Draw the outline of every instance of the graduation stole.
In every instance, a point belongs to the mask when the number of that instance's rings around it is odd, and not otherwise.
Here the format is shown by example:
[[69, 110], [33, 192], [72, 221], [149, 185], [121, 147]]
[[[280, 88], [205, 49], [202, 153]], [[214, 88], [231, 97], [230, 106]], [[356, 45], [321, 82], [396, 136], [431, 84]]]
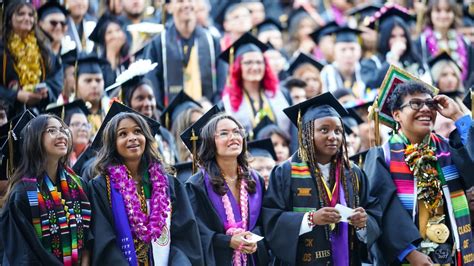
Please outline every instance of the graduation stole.
[[27, 195], [31, 210], [32, 216], [32, 221], [36, 234], [41, 240], [43, 247], [49, 251], [65, 265], [80, 265], [81, 261], [81, 254], [86, 236], [85, 231], [89, 228], [91, 215], [91, 208], [90, 203], [85, 193], [82, 188], [80, 179], [69, 167], [59, 172], [61, 191], [60, 193], [47, 176], [43, 180], [49, 190], [43, 191], [40, 184], [36, 178], [29, 178], [25, 177], [21, 179], [26, 188]]
[[[472, 237], [469, 208], [463, 184], [456, 167], [452, 162], [450, 153], [448, 143], [439, 136], [432, 133], [430, 136], [430, 146], [435, 147], [437, 161], [436, 166], [438, 177], [441, 182], [442, 189], [446, 203], [451, 226], [451, 234], [454, 241], [454, 246], [457, 252], [456, 260], [458, 265], [474, 265], [474, 247], [472, 244]], [[405, 152], [408, 141], [402, 134], [393, 134], [386, 144], [390, 150], [389, 162], [390, 171], [397, 190], [397, 195], [405, 209], [412, 215], [414, 215], [414, 208], [417, 201], [417, 196], [416, 192], [418, 189], [412, 172], [409, 168], [405, 161]]]
[[276, 123], [276, 118], [271, 107], [265, 94], [266, 93], [260, 92], [259, 94], [261, 101], [260, 106], [260, 110], [256, 110], [256, 109], [252, 102], [250, 97], [246, 91], [244, 89], [244, 98], [250, 108], [250, 110], [252, 113], [251, 119], [253, 128], [257, 126], [260, 121], [266, 116], [268, 116], [268, 118]]

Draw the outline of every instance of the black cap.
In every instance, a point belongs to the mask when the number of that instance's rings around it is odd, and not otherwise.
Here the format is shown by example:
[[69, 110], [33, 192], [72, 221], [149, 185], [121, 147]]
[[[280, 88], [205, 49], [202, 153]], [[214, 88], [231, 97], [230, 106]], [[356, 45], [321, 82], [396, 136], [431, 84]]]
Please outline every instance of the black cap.
[[312, 33], [310, 35], [313, 40], [315, 43], [319, 43], [322, 37], [333, 34], [335, 30], [339, 28], [339, 25], [334, 21], [330, 21], [332, 22], [329, 22], [323, 26], [319, 28]]
[[283, 110], [284, 112], [292, 122], [292, 123], [298, 127], [298, 118], [301, 114], [301, 121], [303, 125], [310, 121], [320, 118], [327, 117], [339, 117], [341, 118], [348, 115], [347, 111], [337, 100], [329, 91], [325, 93], [310, 99], [298, 104], [294, 105]]
[[7, 137], [10, 130], [11, 128], [13, 131], [15, 139], [16, 138], [20, 138], [20, 134], [22, 130], [26, 125], [29, 121], [35, 117], [35, 115], [28, 110], [26, 110], [22, 113], [17, 115], [12, 118], [4, 125], [0, 127], [0, 137]]
[[155, 69], [158, 63], [152, 63], [152, 61], [148, 59], [139, 59], [128, 66], [127, 70], [123, 71], [120, 75], [117, 76], [115, 83], [109, 86], [104, 90], [108, 92], [120, 86], [121, 86], [124, 93], [124, 95], [131, 95], [131, 91], [140, 85], [144, 83], [144, 80], [146, 80], [145, 75], [151, 71]]
[[365, 150], [365, 151], [360, 152], [348, 158], [360, 167], [362, 167], [364, 163], [366, 156], [369, 150]]
[[42, 20], [47, 16], [51, 14], [60, 13], [64, 14], [67, 17], [69, 15], [69, 11], [57, 1], [53, 0], [49, 0], [51, 1], [48, 1], [39, 8], [37, 12], [38, 16], [38, 20]]
[[64, 68], [68, 66], [75, 66], [77, 59], [78, 56], [76, 47], [73, 49], [61, 55], [62, 64], [63, 68]]
[[344, 123], [351, 128], [355, 126], [357, 126], [363, 123], [364, 123], [364, 121], [354, 109], [347, 109], [347, 110], [349, 114], [346, 116], [342, 117]]
[[283, 29], [280, 23], [274, 19], [272, 18], [267, 18], [261, 23], [256, 26], [257, 35], [263, 32], [270, 31], [280, 31], [280, 33]]
[[255, 140], [257, 141], [248, 142], [247, 147], [248, 150], [252, 157], [262, 157], [271, 158], [276, 161], [278, 160], [277, 157], [273, 144], [270, 138], [265, 138], [267, 139]]
[[410, 21], [414, 21], [415, 17], [409, 14], [407, 9], [399, 5], [387, 4], [378, 11], [374, 13], [374, 15], [368, 19], [368, 24], [367, 26], [373, 29], [376, 29], [381, 24], [385, 21], [387, 21], [396, 17], [400, 18], [402, 20], [408, 24]]
[[100, 58], [94, 53], [87, 54], [85, 53], [81, 53], [78, 55], [77, 64], [77, 76], [81, 75], [82, 74], [102, 74], [101, 64], [102, 65], [108, 64], [108, 62], [104, 59]]
[[299, 53], [297, 57], [292, 60], [288, 68], [287, 72], [291, 75], [302, 65], [307, 64], [309, 64], [315, 67], [320, 71], [321, 71], [324, 66], [324, 65], [316, 60], [311, 56], [304, 53]]
[[245, 53], [250, 52], [258, 51], [263, 53], [269, 48], [263, 43], [249, 33], [246, 33], [236, 41], [227, 49], [219, 55], [220, 58], [229, 63], [231, 63], [231, 52], [233, 49], [233, 56], [234, 60], [239, 56]]
[[197, 107], [202, 108], [201, 104], [193, 99], [187, 94], [182, 90], [175, 96], [169, 104], [163, 111], [160, 117], [161, 123], [165, 125], [170, 130], [172, 121], [176, 121], [178, 115], [187, 109], [193, 108]]
[[117, 16], [111, 15], [107, 13], [106, 13], [101, 16], [92, 32], [89, 36], [89, 39], [93, 41], [97, 44], [104, 46], [105, 44], [105, 36], [107, 28], [108, 27], [110, 23], [114, 23], [122, 27], [122, 23], [118, 20]]
[[341, 26], [334, 30], [333, 34], [335, 34], [335, 41], [336, 43], [341, 42], [359, 42], [358, 35], [363, 32], [357, 29], [351, 28], [347, 26]]
[[454, 59], [450, 56], [448, 52], [444, 50], [442, 50], [442, 52], [431, 58], [430, 59], [428, 62], [428, 63], [431, 69], [432, 68], [439, 62], [444, 61], [449, 61], [453, 62], [461, 71], [461, 68]]
[[471, 88], [471, 89], [467, 91], [467, 93], [464, 98], [463, 101], [464, 105], [470, 110], [473, 111], [471, 110], [472, 108], [472, 99], [474, 96], [474, 88]]
[[175, 175], [177, 179], [183, 183], [185, 183], [193, 174], [193, 166], [192, 162], [184, 162], [176, 164], [173, 166], [176, 171]]
[[69, 124], [72, 115], [77, 113], [81, 113], [87, 116], [90, 113], [84, 101], [79, 99], [67, 104], [51, 107], [47, 109], [46, 109], [45, 113], [49, 113], [54, 114], [61, 118], [66, 124]]
[[195, 144], [196, 149], [198, 149], [201, 143], [200, 134], [202, 129], [213, 116], [224, 111], [220, 106], [215, 105], [199, 119], [188, 128], [181, 133], [180, 136], [182, 140], [188, 149], [189, 151], [193, 152], [193, 141]]
[[372, 16], [375, 13], [380, 10], [381, 6], [380, 5], [370, 4], [364, 4], [366, 5], [361, 5], [351, 9], [347, 12], [347, 15], [352, 16], [359, 22], [364, 20], [364, 18]]
[[253, 129], [252, 132], [252, 136], [248, 136], [252, 139], [257, 139], [257, 137], [260, 131], [266, 127], [270, 125], [274, 125], [275, 124], [266, 114], [258, 123]]
[[153, 135], [158, 134], [160, 125], [158, 122], [152, 119], [141, 114], [125, 105], [122, 104], [116, 101], [114, 101], [110, 108], [101, 125], [90, 147], [95, 150], [99, 150], [102, 145], [102, 138], [103, 132], [105, 128], [112, 118], [118, 114], [124, 112], [133, 113], [141, 116], [146, 121], [150, 128]]

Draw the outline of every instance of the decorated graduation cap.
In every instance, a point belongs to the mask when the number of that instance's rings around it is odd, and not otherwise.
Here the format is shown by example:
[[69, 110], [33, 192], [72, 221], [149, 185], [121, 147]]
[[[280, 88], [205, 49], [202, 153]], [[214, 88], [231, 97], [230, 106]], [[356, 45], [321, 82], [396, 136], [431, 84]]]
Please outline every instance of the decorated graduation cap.
[[245, 53], [252, 52], [265, 52], [268, 48], [268, 46], [261, 42], [259, 40], [249, 33], [246, 33], [237, 40], [227, 49], [219, 55], [220, 58], [232, 65], [235, 59]]
[[101, 16], [92, 32], [89, 36], [89, 39], [100, 45], [105, 46], [105, 36], [107, 29], [110, 23], [114, 23], [122, 27], [122, 23], [120, 22], [116, 16], [106, 13]]
[[0, 127], [0, 136], [2, 141], [0, 149], [0, 177], [4, 177], [9, 178], [13, 173], [15, 168], [17, 167], [21, 157], [21, 150], [20, 146], [21, 138], [21, 133], [23, 129], [35, 116], [28, 110], [25, 110], [22, 114], [18, 115], [9, 121], [7, 124]]
[[291, 75], [293, 75], [296, 70], [301, 66], [305, 64], [309, 64], [321, 71], [324, 66], [324, 65], [316, 60], [311, 56], [304, 53], [299, 53], [297, 57], [292, 60], [288, 68], [287, 72]]
[[69, 15], [69, 11], [57, 1], [55, 0], [52, 0], [48, 1], [39, 8], [37, 12], [38, 16], [38, 20], [42, 20], [47, 16], [51, 14], [61, 13], [65, 15], [66, 17]]
[[218, 105], [214, 105], [213, 107], [194, 123], [188, 128], [181, 133], [180, 136], [182, 140], [186, 146], [193, 156], [193, 173], [197, 172], [196, 171], [196, 166], [195, 164], [197, 160], [197, 151], [202, 142], [200, 135], [202, 129], [212, 117], [219, 113], [225, 111]]
[[193, 108], [197, 107], [202, 108], [201, 104], [200, 104], [192, 98], [182, 90], [177, 94], [169, 104], [163, 111], [160, 117], [161, 123], [165, 125], [169, 130], [171, 127], [171, 123], [176, 120], [179, 115], [180, 114], [187, 109]]
[[385, 21], [387, 21], [391, 19], [397, 18], [397, 17], [407, 23], [416, 20], [414, 19], [416, 18], [409, 14], [407, 9], [401, 6], [392, 4], [386, 4], [385, 6], [381, 7], [379, 11], [375, 12], [374, 15], [369, 18], [367, 26], [373, 29], [378, 29], [380, 25], [381, 24]]
[[186, 182], [189, 177], [193, 175], [193, 163], [191, 162], [184, 162], [176, 164], [173, 166], [176, 171], [175, 174], [176, 178], [182, 182]]
[[76, 100], [72, 102], [62, 105], [55, 106], [48, 109], [44, 112], [54, 114], [61, 118], [68, 125], [73, 114], [79, 113], [83, 114], [87, 116], [89, 113], [89, 111], [84, 101], [82, 100]]
[[257, 35], [263, 32], [270, 31], [280, 31], [280, 33], [283, 29], [283, 28], [280, 23], [276, 20], [272, 18], [266, 18], [265, 20], [256, 26], [256, 33]]
[[317, 29], [313, 32], [310, 35], [310, 36], [313, 40], [315, 43], [319, 43], [321, 39], [325, 36], [332, 35], [334, 32], [339, 26], [335, 21], [331, 21], [329, 22], [323, 26]]
[[257, 141], [248, 142], [247, 147], [249, 152], [252, 156], [253, 157], [264, 157], [274, 159], [272, 160], [277, 161], [277, 156], [272, 142], [270, 138], [265, 138], [267, 139], [255, 140]]
[[358, 6], [352, 9], [347, 12], [347, 15], [354, 17], [357, 21], [357, 22], [361, 22], [366, 25], [365, 21], [367, 21], [366, 18], [368, 18], [375, 14], [376, 12], [380, 10], [381, 6], [379, 5], [371, 4], [368, 4], [364, 5]]
[[430, 68], [433, 68], [437, 63], [445, 61], [452, 62], [457, 66], [460, 71], [461, 69], [461, 68], [455, 60], [451, 57], [447, 51], [443, 50], [442, 51], [433, 57], [428, 61], [428, 66], [429, 64]]
[[85, 54], [87, 53], [79, 53], [77, 59], [77, 67], [76, 69], [77, 73], [76, 77], [80, 76], [82, 74], [102, 74], [101, 64], [102, 65], [104, 65], [108, 63], [106, 60], [98, 57], [97, 54], [93, 53]]
[[393, 92], [399, 84], [402, 84], [411, 81], [415, 81], [423, 84], [424, 86], [432, 91], [434, 95], [438, 95], [438, 89], [426, 83], [400, 68], [399, 68], [391, 64], [388, 70], [381, 85], [379, 94], [375, 100], [370, 111], [369, 115], [369, 119], [373, 119], [375, 123], [375, 133], [376, 145], [380, 145], [379, 141], [380, 141], [379, 123], [381, 123], [391, 128], [395, 129], [396, 125], [396, 122], [392, 116], [391, 111], [389, 105], [389, 100]]
[[310, 99], [298, 104], [294, 105], [283, 110], [290, 120], [298, 129], [298, 137], [299, 155], [302, 160], [307, 161], [308, 159], [307, 154], [303, 146], [303, 139], [302, 132], [303, 126], [309, 122], [313, 121], [320, 118], [329, 117], [337, 117], [341, 118], [348, 115], [347, 111], [337, 100], [329, 91], [320, 95]]

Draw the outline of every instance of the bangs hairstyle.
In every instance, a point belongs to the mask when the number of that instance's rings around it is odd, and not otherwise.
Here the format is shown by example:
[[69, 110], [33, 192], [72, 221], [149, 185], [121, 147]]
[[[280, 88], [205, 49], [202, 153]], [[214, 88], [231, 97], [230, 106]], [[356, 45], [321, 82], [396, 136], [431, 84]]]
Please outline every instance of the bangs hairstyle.
[[433, 23], [431, 18], [431, 14], [434, 9], [437, 9], [441, 2], [442, 1], [446, 1], [449, 6], [449, 8], [454, 14], [454, 20], [450, 27], [452, 29], [462, 25], [462, 12], [455, 0], [429, 0], [428, 3], [427, 11], [425, 17], [426, 21], [426, 25], [432, 28], [433, 28]]
[[464, 86], [462, 80], [462, 75], [461, 71], [458, 66], [454, 62], [446, 60], [442, 60], [444, 61], [438, 62], [431, 68], [431, 74], [436, 87], [440, 86], [439, 85], [439, 81], [443, 72], [443, 70], [447, 68], [451, 68], [454, 72], [456, 76], [457, 80], [457, 85], [456, 87], [457, 91], [465, 93], [464, 92]]
[[[217, 154], [216, 139], [215, 135], [217, 130], [217, 125], [221, 120], [228, 119], [232, 121], [237, 125], [239, 129], [244, 129], [240, 123], [233, 117], [225, 113], [219, 113], [212, 117], [206, 125], [202, 129], [199, 135], [202, 139], [202, 143], [199, 148], [198, 155], [198, 162], [206, 171], [209, 175], [211, 184], [215, 192], [220, 195], [224, 195], [227, 191], [221, 171], [217, 163], [216, 158]], [[243, 137], [242, 144], [242, 151], [237, 158], [237, 162], [242, 171], [238, 172], [238, 179], [246, 179], [247, 183], [247, 190], [250, 194], [254, 194], [256, 191], [256, 184], [249, 171], [247, 149], [247, 141], [245, 137]]]
[[[145, 145], [145, 149], [140, 162], [139, 170], [142, 174], [152, 162], [157, 162], [163, 165], [163, 161], [157, 149], [156, 142], [150, 128], [144, 118], [137, 114], [127, 112], [123, 112], [115, 116], [109, 121], [104, 130], [102, 138], [102, 146], [97, 155], [95, 169], [95, 174], [105, 176], [109, 175], [108, 171], [108, 167], [123, 164], [124, 163], [116, 148], [118, 126], [123, 119], [130, 119], [134, 121], [142, 131], [142, 133], [145, 137], [146, 141]], [[170, 168], [166, 167], [168, 173]]]

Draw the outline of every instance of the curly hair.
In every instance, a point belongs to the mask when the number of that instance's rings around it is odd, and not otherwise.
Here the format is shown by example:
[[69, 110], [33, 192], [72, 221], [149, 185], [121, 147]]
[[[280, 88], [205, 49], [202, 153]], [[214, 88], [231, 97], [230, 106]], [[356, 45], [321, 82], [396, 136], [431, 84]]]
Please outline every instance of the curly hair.
[[[230, 78], [230, 84], [225, 86], [223, 94], [229, 94], [230, 102], [232, 109], [234, 112], [238, 111], [239, 107], [242, 102], [243, 98], [243, 83], [241, 62], [242, 60], [242, 56], [238, 56], [231, 69]], [[270, 92], [271, 96], [275, 95], [278, 88], [278, 79], [276, 75], [272, 71], [267, 59], [264, 57], [265, 71], [261, 83], [265, 91]]]
[[388, 103], [389, 109], [393, 112], [400, 109], [400, 107], [403, 103], [406, 96], [415, 94], [419, 93], [424, 94], [428, 94], [432, 97], [434, 96], [433, 92], [424, 85], [423, 83], [415, 81], [409, 81], [409, 82], [398, 84], [395, 88], [390, 97]]

